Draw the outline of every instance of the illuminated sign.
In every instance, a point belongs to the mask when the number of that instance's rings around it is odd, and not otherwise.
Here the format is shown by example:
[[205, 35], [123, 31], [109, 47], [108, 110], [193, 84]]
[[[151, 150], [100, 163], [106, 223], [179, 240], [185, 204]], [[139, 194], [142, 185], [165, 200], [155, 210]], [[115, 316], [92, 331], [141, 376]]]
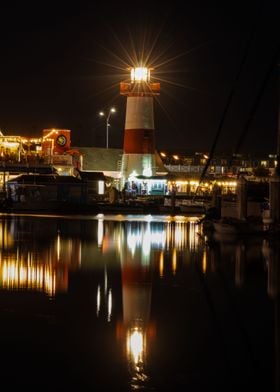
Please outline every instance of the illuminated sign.
[[67, 142], [66, 136], [64, 135], [59, 135], [56, 140], [57, 145], [61, 146], [65, 146]]

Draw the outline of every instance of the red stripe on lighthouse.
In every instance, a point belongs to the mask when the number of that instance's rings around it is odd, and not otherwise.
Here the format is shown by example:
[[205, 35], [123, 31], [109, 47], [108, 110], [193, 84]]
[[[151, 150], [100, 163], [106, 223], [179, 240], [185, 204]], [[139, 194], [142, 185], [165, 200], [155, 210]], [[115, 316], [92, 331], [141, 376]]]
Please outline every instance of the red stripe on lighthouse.
[[139, 154], [153, 154], [155, 150], [155, 144], [154, 129], [125, 129], [124, 140], [124, 153]]

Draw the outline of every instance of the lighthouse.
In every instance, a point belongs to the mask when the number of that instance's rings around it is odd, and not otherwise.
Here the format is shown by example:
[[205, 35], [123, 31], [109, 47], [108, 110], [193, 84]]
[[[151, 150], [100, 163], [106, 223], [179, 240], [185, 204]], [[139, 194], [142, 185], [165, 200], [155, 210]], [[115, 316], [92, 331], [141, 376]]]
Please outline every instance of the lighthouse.
[[120, 95], [127, 96], [124, 137], [122, 163], [121, 171], [122, 173], [122, 185], [127, 184], [134, 184], [136, 178], [148, 179], [156, 174], [156, 161], [155, 138], [154, 111], [154, 96], [159, 95], [160, 89], [160, 83], [153, 83], [150, 79], [151, 68], [139, 66], [135, 68], [130, 68], [130, 74], [131, 80], [128, 82], [120, 82]]

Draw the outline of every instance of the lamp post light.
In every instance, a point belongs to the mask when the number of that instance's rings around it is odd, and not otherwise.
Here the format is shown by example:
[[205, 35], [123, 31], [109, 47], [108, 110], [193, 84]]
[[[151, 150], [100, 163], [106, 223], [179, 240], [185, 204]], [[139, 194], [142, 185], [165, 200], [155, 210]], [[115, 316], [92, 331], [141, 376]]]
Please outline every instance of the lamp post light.
[[103, 115], [106, 119], [106, 147], [108, 150], [108, 144], [109, 128], [110, 124], [109, 122], [111, 115], [111, 114], [116, 112], [116, 110], [113, 106], [108, 112], [109, 113], [102, 112], [104, 111], [99, 112], [99, 115], [103, 117]]

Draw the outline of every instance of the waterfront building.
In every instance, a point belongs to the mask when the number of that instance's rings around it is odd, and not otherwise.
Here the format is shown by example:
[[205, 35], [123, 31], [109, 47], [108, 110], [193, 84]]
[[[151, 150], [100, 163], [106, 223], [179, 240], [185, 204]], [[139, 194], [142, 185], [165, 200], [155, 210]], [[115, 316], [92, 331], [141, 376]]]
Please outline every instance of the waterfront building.
[[[42, 137], [32, 138], [17, 136], [0, 136], [0, 185], [3, 190], [6, 183], [21, 174], [50, 174], [54, 173], [58, 175], [80, 177], [83, 172], [83, 178], [95, 177], [96, 181], [103, 180], [104, 190], [101, 194], [105, 194], [106, 187], [114, 187], [120, 192], [123, 188], [124, 183], [128, 183], [128, 194], [135, 196], [163, 196], [170, 195], [175, 189], [177, 197], [197, 194], [202, 196], [211, 195], [214, 186], [220, 187], [222, 194], [236, 194], [237, 178], [241, 175], [251, 182], [268, 182], [275, 171], [277, 161], [275, 155], [259, 156], [240, 154], [233, 156], [229, 154], [217, 154], [211, 161], [204, 180], [200, 178], [207, 159], [207, 152], [193, 152], [177, 153], [173, 151], [158, 151], [153, 147], [152, 159], [156, 171], [149, 176], [133, 172], [128, 175], [124, 172], [124, 161], [129, 160], [137, 163], [138, 167], [144, 163], [146, 154], [138, 154], [138, 160], [125, 150], [119, 149], [71, 146], [71, 131], [63, 129], [45, 129], [42, 133]], [[97, 183], [90, 185], [94, 192], [102, 186]], [[98, 179], [96, 179], [101, 172], [104, 177]]]

